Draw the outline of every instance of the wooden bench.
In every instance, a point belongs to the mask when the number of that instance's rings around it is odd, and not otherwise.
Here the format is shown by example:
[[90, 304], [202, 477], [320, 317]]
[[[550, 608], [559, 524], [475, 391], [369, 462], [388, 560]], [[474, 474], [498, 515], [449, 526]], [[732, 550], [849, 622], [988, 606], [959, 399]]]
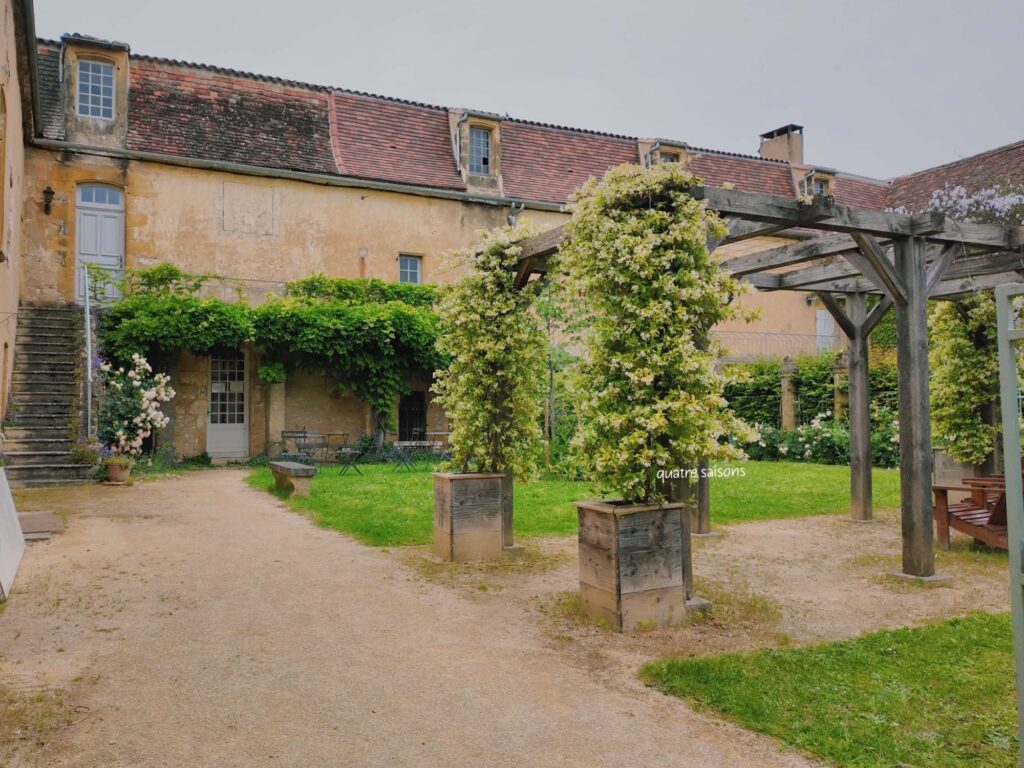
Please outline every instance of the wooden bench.
[[[995, 548], [1008, 549], [1005, 484], [996, 478], [965, 479], [965, 486], [933, 486], [935, 502], [934, 513], [938, 543], [944, 549], [949, 549], [950, 529], [957, 530], [983, 543]], [[969, 497], [960, 502], [950, 503], [948, 495], [952, 493], [970, 493]]]
[[289, 494], [298, 497], [308, 496], [310, 484], [317, 471], [316, 467], [292, 461], [271, 461], [269, 465], [274, 477], [277, 489], [288, 490]]

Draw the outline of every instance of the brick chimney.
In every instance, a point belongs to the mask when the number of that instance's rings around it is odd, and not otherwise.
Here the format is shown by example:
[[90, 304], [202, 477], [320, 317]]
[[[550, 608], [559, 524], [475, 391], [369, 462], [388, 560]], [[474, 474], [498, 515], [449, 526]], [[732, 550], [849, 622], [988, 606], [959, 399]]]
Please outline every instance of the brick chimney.
[[796, 165], [803, 165], [803, 125], [790, 124], [760, 135], [759, 155], [765, 159], [781, 160]]

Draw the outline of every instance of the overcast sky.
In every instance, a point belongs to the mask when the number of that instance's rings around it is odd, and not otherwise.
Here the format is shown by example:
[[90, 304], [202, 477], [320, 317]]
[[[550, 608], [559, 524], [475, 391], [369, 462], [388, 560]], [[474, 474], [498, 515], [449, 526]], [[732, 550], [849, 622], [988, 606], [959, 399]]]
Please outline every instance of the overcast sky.
[[918, 170], [1024, 138], [1024, 2], [1020, 0], [626, 0], [478, 2], [467, 0], [307, 0], [231, 2], [200, 0], [35, 0], [38, 35], [49, 38], [72, 31], [129, 42], [134, 52], [182, 59], [448, 106], [470, 107], [532, 120], [639, 136], [655, 136], [723, 150], [755, 153], [760, 133], [791, 122], [804, 125], [807, 162], [882, 178]]

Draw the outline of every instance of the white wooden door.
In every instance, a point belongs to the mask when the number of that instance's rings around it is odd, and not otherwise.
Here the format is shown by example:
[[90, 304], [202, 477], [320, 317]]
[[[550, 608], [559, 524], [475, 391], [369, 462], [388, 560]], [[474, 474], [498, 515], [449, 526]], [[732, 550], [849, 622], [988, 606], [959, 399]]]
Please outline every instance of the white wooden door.
[[93, 271], [99, 279], [90, 276], [90, 281], [96, 284], [91, 298], [103, 301], [112, 301], [121, 297], [115, 283], [122, 277], [125, 235], [124, 224], [124, 197], [121, 190], [104, 185], [92, 184], [83, 184], [78, 186], [76, 194], [76, 299], [79, 303], [84, 302], [85, 266], [91, 264], [101, 269]]
[[207, 436], [207, 452], [211, 457], [230, 458], [243, 458], [249, 456], [247, 405], [247, 354], [240, 350], [211, 353], [210, 361], [209, 408]]
[[816, 326], [817, 350], [819, 353], [823, 351], [832, 349], [835, 345], [835, 327], [834, 320], [828, 310], [816, 310]]

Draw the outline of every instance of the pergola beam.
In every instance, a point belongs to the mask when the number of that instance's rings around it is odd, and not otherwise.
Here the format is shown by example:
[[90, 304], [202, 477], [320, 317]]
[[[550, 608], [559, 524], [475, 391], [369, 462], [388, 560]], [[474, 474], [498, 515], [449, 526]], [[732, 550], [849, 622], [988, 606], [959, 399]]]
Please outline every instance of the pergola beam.
[[757, 253], [738, 256], [724, 260], [721, 264], [735, 276], [741, 276], [761, 272], [767, 270], [799, 264], [855, 249], [856, 245], [848, 235], [843, 235], [824, 238], [816, 238], [802, 242], [766, 250]]
[[747, 219], [788, 225], [792, 227], [802, 227], [811, 226], [815, 229], [839, 232], [866, 232], [883, 236], [904, 236], [912, 234], [911, 216], [906, 215], [837, 205], [831, 196], [817, 195], [810, 203], [784, 197], [702, 186], [690, 188], [689, 192], [694, 198], [706, 201], [709, 207], [724, 215], [737, 215]]
[[875, 238], [868, 234], [859, 232], [855, 232], [850, 235], [858, 245], [860, 252], [851, 252], [844, 254], [848, 261], [860, 268], [861, 272], [886, 293], [898, 305], [905, 304], [907, 300], [906, 288], [886, 254]]

